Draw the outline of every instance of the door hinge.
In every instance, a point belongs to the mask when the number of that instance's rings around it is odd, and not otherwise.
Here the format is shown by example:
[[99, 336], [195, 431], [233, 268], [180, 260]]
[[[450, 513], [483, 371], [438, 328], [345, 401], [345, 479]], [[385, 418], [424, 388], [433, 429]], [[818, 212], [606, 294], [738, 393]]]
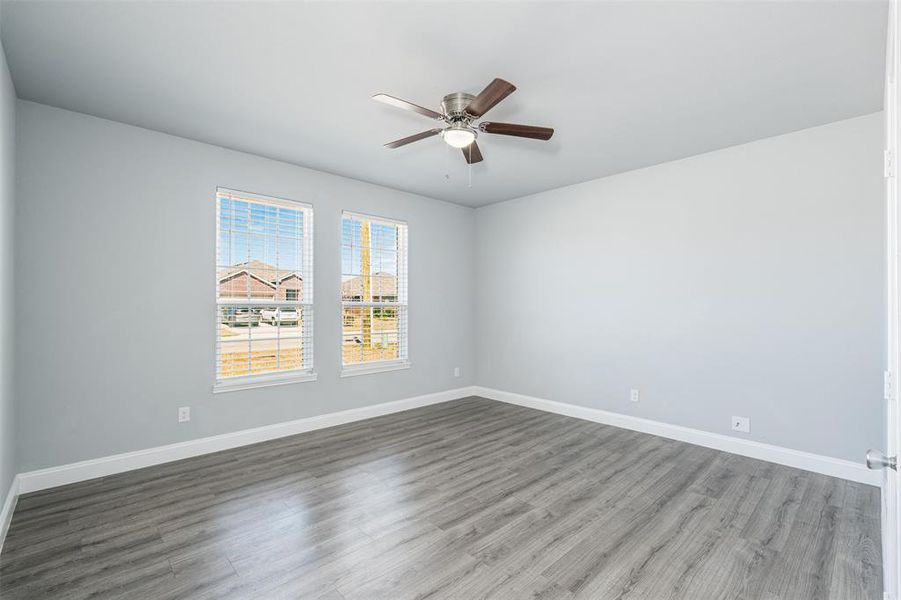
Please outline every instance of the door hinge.
[[895, 395], [894, 388], [894, 374], [890, 371], [886, 370], [884, 373], [884, 396], [885, 400], [889, 401], [893, 400]]
[[891, 178], [895, 176], [895, 168], [893, 154], [892, 150], [884, 150], [884, 178]]

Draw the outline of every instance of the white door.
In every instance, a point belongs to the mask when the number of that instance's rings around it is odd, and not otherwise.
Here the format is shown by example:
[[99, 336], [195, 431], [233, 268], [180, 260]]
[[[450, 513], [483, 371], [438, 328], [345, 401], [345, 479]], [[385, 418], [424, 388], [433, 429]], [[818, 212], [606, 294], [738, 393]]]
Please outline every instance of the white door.
[[886, 147], [886, 230], [887, 328], [886, 417], [885, 455], [872, 450], [866, 458], [870, 468], [883, 468], [884, 477], [882, 495], [882, 528], [885, 599], [901, 600], [901, 570], [899, 566], [899, 547], [901, 540], [898, 490], [898, 474], [889, 457], [897, 457], [901, 424], [898, 407], [898, 377], [901, 372], [901, 280], [899, 253], [901, 246], [901, 213], [899, 209], [899, 194], [896, 164], [901, 133], [899, 129], [899, 84], [896, 72], [901, 52], [898, 0], [890, 0], [889, 9], [886, 64], [885, 107]]

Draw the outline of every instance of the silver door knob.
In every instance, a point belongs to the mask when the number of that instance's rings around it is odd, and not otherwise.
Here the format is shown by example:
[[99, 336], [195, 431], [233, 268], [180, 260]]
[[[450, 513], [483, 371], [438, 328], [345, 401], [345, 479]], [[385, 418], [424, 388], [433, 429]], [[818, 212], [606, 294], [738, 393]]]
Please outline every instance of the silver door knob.
[[884, 455], [881, 451], [871, 449], [867, 452], [866, 459], [866, 464], [869, 469], [874, 470], [888, 468], [895, 470], [897, 470], [897, 457], [894, 456], [890, 457]]

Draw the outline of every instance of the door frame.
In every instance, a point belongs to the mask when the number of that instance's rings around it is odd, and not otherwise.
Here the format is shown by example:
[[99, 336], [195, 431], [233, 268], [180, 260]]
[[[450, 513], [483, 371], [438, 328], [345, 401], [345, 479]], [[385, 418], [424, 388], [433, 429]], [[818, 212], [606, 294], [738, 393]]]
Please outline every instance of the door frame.
[[[896, 73], [901, 55], [901, 41], [898, 34], [901, 29], [898, 0], [889, 0], [886, 45], [885, 112], [885, 154], [886, 278], [886, 338], [885, 425], [885, 452], [890, 456], [898, 456], [901, 425], [899, 418], [897, 384], [898, 375], [901, 371], [901, 290], [899, 289], [901, 258], [901, 217], [896, 167], [901, 132], [899, 128], [899, 113], [901, 109], [901, 91]], [[887, 600], [901, 600], [901, 569], [898, 564], [901, 550], [901, 522], [898, 473], [891, 469], [883, 469], [882, 498], [882, 520], [883, 574], [884, 596]]]

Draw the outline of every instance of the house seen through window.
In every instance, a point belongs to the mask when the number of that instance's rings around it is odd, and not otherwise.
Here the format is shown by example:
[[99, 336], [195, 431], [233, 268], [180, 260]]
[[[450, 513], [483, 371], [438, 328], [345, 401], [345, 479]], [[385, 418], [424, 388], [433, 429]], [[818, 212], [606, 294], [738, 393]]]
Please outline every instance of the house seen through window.
[[217, 381], [269, 378], [273, 376], [311, 373], [313, 367], [312, 208], [307, 204], [221, 189], [217, 190], [217, 342], [216, 365]]

